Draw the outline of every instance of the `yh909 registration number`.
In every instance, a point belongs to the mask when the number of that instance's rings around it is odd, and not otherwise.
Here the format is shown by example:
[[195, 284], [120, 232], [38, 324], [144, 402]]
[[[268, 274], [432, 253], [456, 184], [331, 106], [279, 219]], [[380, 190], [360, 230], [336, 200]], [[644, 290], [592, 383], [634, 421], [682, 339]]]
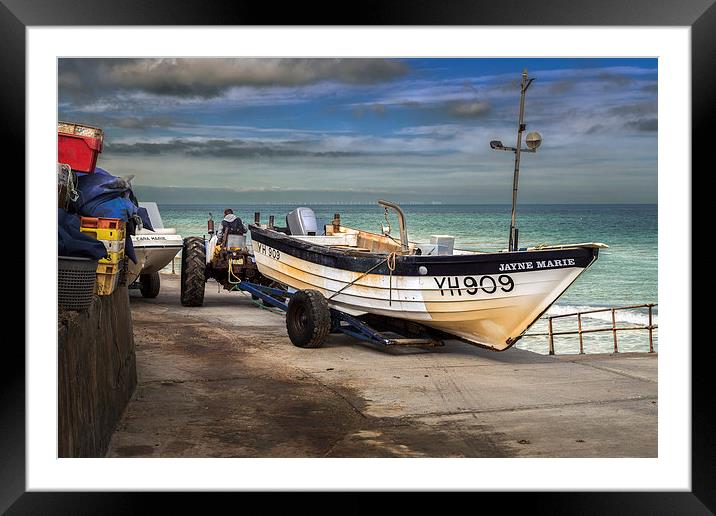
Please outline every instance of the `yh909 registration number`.
[[463, 292], [472, 296], [476, 295], [481, 291], [487, 294], [494, 294], [499, 290], [505, 292], [509, 292], [513, 290], [515, 286], [513, 279], [508, 275], [499, 275], [496, 280], [493, 276], [482, 276], [478, 278], [470, 276], [460, 277], [435, 277], [434, 279], [437, 286], [440, 290], [441, 295], [445, 296], [447, 291], [452, 296], [456, 295], [461, 296]]
[[267, 246], [264, 244], [259, 242], [255, 242], [254, 245], [256, 251], [260, 253], [276, 260], [280, 260], [280, 251]]

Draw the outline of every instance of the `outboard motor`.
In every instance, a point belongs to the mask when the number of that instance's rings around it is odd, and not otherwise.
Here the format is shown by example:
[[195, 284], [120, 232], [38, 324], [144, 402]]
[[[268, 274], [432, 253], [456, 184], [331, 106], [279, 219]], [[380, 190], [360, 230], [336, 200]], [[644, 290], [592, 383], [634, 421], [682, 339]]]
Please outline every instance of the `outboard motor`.
[[317, 223], [315, 214], [312, 209], [305, 207], [299, 207], [288, 214], [286, 218], [289, 231], [291, 235], [314, 236], [317, 234]]

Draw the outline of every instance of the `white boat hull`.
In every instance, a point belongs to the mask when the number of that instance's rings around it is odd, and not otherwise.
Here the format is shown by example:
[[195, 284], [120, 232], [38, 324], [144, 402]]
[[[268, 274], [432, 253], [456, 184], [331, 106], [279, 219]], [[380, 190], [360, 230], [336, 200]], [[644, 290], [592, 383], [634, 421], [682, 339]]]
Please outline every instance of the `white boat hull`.
[[[430, 274], [430, 268], [438, 268], [438, 261], [426, 262], [426, 274], [404, 275], [355, 271], [332, 267], [318, 259], [305, 259], [310, 253], [292, 253], [287, 245], [272, 247], [258, 241], [252, 230], [254, 242], [254, 254], [259, 271], [265, 276], [296, 289], [314, 289], [320, 291], [329, 301], [330, 306], [354, 316], [372, 314], [417, 322], [480, 346], [501, 351], [509, 347], [533, 324], [596, 257], [596, 249], [591, 249], [580, 262], [570, 258], [542, 260], [546, 256], [554, 257], [558, 251], [532, 251], [528, 253], [495, 253], [490, 266], [498, 267], [494, 273], [477, 273], [483, 265], [475, 264], [475, 274], [465, 274], [471, 263], [461, 263], [459, 274], [444, 274], [445, 268], [438, 274]], [[532, 256], [517, 263], [528, 264], [522, 269], [499, 271], [499, 262], [512, 263], [515, 254]]]
[[180, 235], [177, 235], [173, 229], [162, 229], [155, 232], [151, 232], [146, 230], [141, 231], [131, 237], [137, 259], [137, 263], [129, 262], [127, 279], [129, 284], [135, 281], [140, 274], [149, 274], [160, 271], [171, 262], [174, 257], [182, 250], [182, 239]]

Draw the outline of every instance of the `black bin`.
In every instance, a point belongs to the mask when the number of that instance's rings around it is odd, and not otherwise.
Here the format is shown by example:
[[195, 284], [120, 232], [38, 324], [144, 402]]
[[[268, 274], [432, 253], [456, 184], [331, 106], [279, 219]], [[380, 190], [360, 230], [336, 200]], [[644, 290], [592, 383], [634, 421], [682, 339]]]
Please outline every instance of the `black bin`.
[[67, 310], [83, 311], [89, 307], [92, 301], [96, 277], [97, 261], [89, 258], [60, 256], [58, 258], [58, 304], [60, 308]]

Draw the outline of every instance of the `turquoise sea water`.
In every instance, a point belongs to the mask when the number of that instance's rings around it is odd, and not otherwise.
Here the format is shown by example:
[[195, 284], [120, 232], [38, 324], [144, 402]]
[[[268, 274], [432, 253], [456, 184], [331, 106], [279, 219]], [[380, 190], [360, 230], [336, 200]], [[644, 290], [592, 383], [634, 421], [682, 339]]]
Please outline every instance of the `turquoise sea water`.
[[[657, 303], [657, 205], [523, 205], [518, 208], [517, 221], [520, 248], [542, 243], [553, 244], [588, 242], [603, 242], [611, 247], [600, 251], [599, 259], [563, 295], [549, 311], [551, 315], [595, 308]], [[456, 236], [456, 248], [495, 251], [507, 248], [510, 213], [510, 205], [402, 205], [407, 219], [409, 240], [428, 242], [431, 234], [448, 234]], [[226, 206], [192, 205], [159, 205], [165, 227], [174, 227], [181, 236], [202, 235], [206, 233], [206, 221], [210, 211], [218, 225]], [[340, 213], [343, 225], [380, 233], [381, 223], [385, 222], [383, 209], [377, 205], [325, 205], [308, 205], [316, 214], [320, 228], [332, 219], [334, 213]], [[285, 225], [285, 215], [297, 205], [264, 205], [230, 206], [247, 223], [252, 222], [254, 212], [260, 211], [263, 223], [273, 214], [277, 225]], [[648, 335], [646, 331], [627, 331], [618, 333], [620, 351], [648, 351]], [[611, 332], [584, 334], [585, 352], [610, 352], [614, 346]], [[619, 325], [647, 324], [648, 319], [646, 308], [615, 313]], [[558, 353], [578, 352], [578, 337], [564, 336], [555, 338], [555, 347]], [[547, 351], [547, 338], [541, 336], [524, 338], [517, 346], [542, 353]], [[583, 329], [600, 327], [611, 322], [611, 313], [605, 312], [583, 318]], [[576, 330], [576, 317], [554, 320], [555, 331]], [[546, 332], [545, 321], [539, 321], [528, 333]], [[398, 233], [397, 220], [392, 215], [390, 220], [396, 237]], [[658, 307], [654, 307], [654, 324], [658, 324]]]

